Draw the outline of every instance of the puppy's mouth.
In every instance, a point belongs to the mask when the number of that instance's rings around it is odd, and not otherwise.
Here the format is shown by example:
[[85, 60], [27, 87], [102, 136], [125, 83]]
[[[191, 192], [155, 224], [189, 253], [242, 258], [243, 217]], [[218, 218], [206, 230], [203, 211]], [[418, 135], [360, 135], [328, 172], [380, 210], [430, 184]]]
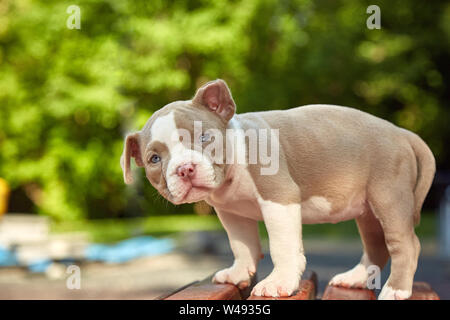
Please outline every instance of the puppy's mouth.
[[212, 188], [200, 185], [191, 184], [191, 185], [187, 190], [184, 195], [180, 198], [179, 202], [181, 203], [192, 202], [196, 202], [204, 199], [209, 192], [210, 192]]
[[180, 171], [175, 174], [169, 174], [167, 182], [167, 188], [170, 194], [170, 201], [176, 205], [186, 203], [193, 203], [207, 199], [211, 193], [218, 185], [218, 176], [213, 167], [199, 164], [192, 166], [193, 171], [188, 171], [189, 165], [185, 168], [181, 167], [185, 171]]

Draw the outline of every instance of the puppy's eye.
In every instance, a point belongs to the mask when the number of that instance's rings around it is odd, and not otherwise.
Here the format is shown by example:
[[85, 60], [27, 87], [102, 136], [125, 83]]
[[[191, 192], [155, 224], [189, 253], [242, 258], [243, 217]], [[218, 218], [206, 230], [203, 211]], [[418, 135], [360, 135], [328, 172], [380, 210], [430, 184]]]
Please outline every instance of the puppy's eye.
[[157, 163], [161, 161], [161, 157], [156, 154], [155, 154], [151, 156], [150, 161], [152, 163]]
[[204, 134], [202, 134], [199, 138], [200, 142], [205, 143], [203, 142], [208, 142], [210, 139], [210, 135], [206, 133]]

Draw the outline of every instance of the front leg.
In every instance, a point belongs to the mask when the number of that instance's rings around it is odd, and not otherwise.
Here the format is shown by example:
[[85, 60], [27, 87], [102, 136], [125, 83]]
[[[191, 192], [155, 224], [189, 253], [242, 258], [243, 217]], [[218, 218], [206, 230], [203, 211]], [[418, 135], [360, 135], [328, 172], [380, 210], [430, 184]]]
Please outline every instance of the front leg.
[[261, 248], [259, 238], [257, 221], [219, 210], [216, 209], [217, 214], [227, 233], [232, 251], [235, 259], [232, 266], [223, 270], [217, 272], [213, 278], [213, 282], [220, 283], [231, 283], [236, 285], [241, 289], [248, 287], [251, 283], [250, 278], [255, 274], [258, 263], [261, 257]]
[[265, 224], [269, 237], [270, 253], [274, 266], [273, 272], [254, 287], [252, 294], [258, 296], [278, 297], [279, 296], [291, 296], [298, 288], [300, 279], [306, 265], [306, 259], [304, 255], [303, 246], [301, 235], [301, 211], [300, 204], [293, 204], [283, 205], [269, 201], [259, 200]]

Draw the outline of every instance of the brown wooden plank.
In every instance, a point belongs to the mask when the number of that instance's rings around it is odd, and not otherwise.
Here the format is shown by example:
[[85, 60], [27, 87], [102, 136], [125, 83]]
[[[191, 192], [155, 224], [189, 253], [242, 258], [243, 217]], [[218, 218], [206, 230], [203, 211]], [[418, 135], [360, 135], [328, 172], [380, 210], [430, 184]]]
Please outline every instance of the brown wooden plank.
[[[323, 295], [322, 300], [376, 300], [375, 294], [373, 290], [365, 289], [361, 289], [347, 288], [332, 286], [327, 286]], [[413, 290], [412, 295], [408, 300], [440, 300], [438, 295], [431, 287], [428, 283], [424, 282], [415, 282], [413, 286]]]
[[256, 282], [256, 274], [252, 279], [251, 285], [245, 289], [241, 290], [236, 286], [232, 284], [218, 284], [212, 283], [212, 279], [213, 275], [207, 278], [200, 282], [197, 282], [180, 290], [178, 290], [174, 293], [164, 297], [164, 300], [241, 300], [247, 298]]
[[287, 297], [270, 297], [250, 296], [247, 300], [313, 300], [316, 298], [317, 286], [317, 276], [315, 272], [308, 270], [304, 272], [304, 273], [300, 282], [298, 291], [294, 295]]
[[328, 285], [325, 290], [323, 295], [322, 300], [376, 300], [375, 294], [373, 290], [365, 289], [348, 288], [333, 286]]
[[197, 283], [168, 297], [163, 300], [242, 300], [238, 289], [236, 286], [229, 284], [204, 284], [200, 286]]
[[174, 291], [164, 293], [155, 298], [154, 300], [164, 300], [169, 297], [193, 285], [199, 283], [198, 279], [197, 281], [194, 281], [184, 286], [179, 288]]
[[437, 293], [433, 290], [429, 284], [425, 282], [415, 282], [413, 285], [412, 296], [407, 300], [440, 300], [440, 298]]

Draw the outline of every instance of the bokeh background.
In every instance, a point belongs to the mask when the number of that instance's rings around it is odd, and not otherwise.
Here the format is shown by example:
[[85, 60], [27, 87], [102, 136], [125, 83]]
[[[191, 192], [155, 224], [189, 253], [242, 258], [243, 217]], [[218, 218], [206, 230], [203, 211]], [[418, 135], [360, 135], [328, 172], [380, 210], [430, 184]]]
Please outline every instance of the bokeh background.
[[[63, 1], [0, 0], [0, 174], [5, 190], [10, 190], [6, 217], [19, 213], [46, 218], [50, 234], [81, 232], [87, 234], [90, 242], [113, 242], [140, 235], [167, 236], [222, 229], [213, 213], [205, 204], [174, 206], [161, 199], [145, 179], [143, 170], [135, 170], [134, 175], [140, 177], [132, 188], [124, 185], [119, 162], [125, 133], [140, 129], [153, 112], [171, 101], [191, 98], [199, 85], [216, 78], [226, 79], [231, 89], [239, 112], [288, 108], [306, 104], [323, 103], [351, 106], [371, 113], [417, 133], [428, 143], [436, 157], [438, 169], [437, 177], [426, 203], [419, 234], [430, 240], [431, 248], [437, 248], [439, 217], [437, 213], [442, 202], [445, 187], [449, 184], [450, 156], [448, 145], [450, 138], [449, 79], [450, 61], [450, 4], [446, 1], [419, 2], [387, 1], [286, 0], [142, 1], [85, 0]], [[305, 235], [313, 237], [358, 237], [353, 221], [333, 226], [324, 225], [305, 228]], [[381, 30], [370, 30], [366, 27], [367, 7], [376, 3], [381, 9]], [[65, 11], [72, 4], [81, 8], [81, 29], [70, 29], [65, 25], [70, 14]]]

